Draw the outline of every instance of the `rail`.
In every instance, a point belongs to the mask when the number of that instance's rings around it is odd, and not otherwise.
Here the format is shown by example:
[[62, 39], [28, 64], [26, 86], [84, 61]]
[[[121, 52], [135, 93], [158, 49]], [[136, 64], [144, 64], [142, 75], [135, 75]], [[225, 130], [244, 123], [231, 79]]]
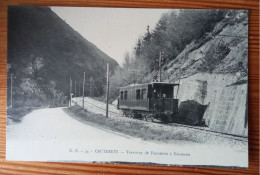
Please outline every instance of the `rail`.
[[[244, 142], [248, 142], [247, 139], [248, 138], [244, 136], [232, 135], [234, 134], [223, 133], [215, 131], [209, 130], [209, 128], [204, 128], [197, 126], [193, 126], [181, 124], [175, 123], [167, 123], [169, 124], [159, 123], [168, 126], [175, 126], [189, 128], [196, 130], [201, 130], [199, 131], [210, 133], [227, 138], [231, 138], [235, 140], [243, 141]], [[107, 109], [103, 108], [85, 100], [84, 102], [94, 107], [96, 107], [99, 112], [105, 112], [106, 110]], [[121, 116], [122, 117], [123, 115], [119, 113], [111, 111], [107, 111], [110, 112], [108, 113], [113, 115], [113, 117], [117, 117]], [[95, 100], [95, 103], [100, 103], [98, 104], [105, 105], [102, 102], [98, 101]], [[72, 100], [72, 103], [79, 105], [79, 103]], [[118, 106], [113, 104], [112, 106]], [[109, 105], [111, 105], [110, 103]]]

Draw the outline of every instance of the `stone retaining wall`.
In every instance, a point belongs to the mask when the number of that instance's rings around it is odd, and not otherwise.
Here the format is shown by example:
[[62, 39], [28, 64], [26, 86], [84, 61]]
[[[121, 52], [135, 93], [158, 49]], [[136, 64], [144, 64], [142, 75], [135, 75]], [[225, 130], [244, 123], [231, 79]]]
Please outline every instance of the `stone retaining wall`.
[[220, 132], [225, 133], [243, 136], [248, 136], [247, 109], [247, 83], [236, 85], [233, 84], [238, 81], [236, 75], [211, 74], [203, 73], [199, 73], [184, 79], [180, 80], [180, 86], [178, 91], [177, 98], [179, 98], [179, 103], [189, 100], [193, 100], [203, 105], [208, 105], [208, 106], [203, 116], [206, 124], [211, 130]]

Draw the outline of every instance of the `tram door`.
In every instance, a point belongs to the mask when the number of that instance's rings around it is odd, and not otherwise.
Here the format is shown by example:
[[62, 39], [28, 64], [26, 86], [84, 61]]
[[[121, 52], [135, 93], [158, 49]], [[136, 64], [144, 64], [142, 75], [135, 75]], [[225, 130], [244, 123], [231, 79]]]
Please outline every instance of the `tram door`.
[[172, 113], [174, 109], [173, 108], [173, 101], [174, 103], [173, 94], [173, 85], [171, 84], [154, 84], [153, 88], [152, 89], [152, 106], [154, 111], [161, 113]]
[[162, 113], [160, 112], [164, 112], [165, 108], [165, 99], [166, 95], [165, 94], [164, 95], [160, 86], [154, 86], [152, 90], [153, 94], [152, 92], [152, 109], [157, 112]]

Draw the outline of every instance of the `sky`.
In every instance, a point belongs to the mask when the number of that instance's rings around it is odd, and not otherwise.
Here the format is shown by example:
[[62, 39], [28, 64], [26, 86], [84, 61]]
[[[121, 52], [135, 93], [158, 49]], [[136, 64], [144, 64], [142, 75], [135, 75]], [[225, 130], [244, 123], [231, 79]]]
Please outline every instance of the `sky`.
[[146, 33], [147, 26], [149, 25], [151, 30], [155, 27], [162, 14], [170, 10], [168, 9], [152, 9], [130, 8], [106, 8], [84, 7], [51, 7], [52, 11], [54, 11], [57, 15], [68, 23], [74, 30], [78, 31], [81, 35], [119, 63], [121, 66], [124, 60], [124, 54], [127, 52], [131, 52], [137, 42], [138, 38]]

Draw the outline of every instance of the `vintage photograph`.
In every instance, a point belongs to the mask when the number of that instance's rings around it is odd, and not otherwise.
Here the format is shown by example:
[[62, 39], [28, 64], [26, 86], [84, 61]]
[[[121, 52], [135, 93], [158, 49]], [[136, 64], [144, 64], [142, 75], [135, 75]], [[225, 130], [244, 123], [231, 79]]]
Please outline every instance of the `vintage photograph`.
[[73, 162], [183, 166], [192, 166], [242, 168], [248, 168], [248, 11], [228, 9], [163, 9], [129, 8], [61, 7], [25, 6], [8, 6], [7, 100], [6, 160], [26, 161]]

